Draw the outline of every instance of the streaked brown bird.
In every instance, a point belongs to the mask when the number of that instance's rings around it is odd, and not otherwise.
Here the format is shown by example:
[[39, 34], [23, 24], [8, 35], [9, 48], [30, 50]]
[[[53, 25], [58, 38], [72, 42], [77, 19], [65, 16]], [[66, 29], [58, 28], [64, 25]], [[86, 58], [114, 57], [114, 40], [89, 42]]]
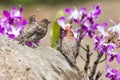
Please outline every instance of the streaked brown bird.
[[76, 43], [73, 32], [71, 31], [70, 26], [66, 26], [68, 27], [65, 29], [65, 35], [62, 41], [62, 54], [66, 57], [70, 64], [75, 65], [76, 61], [75, 56], [76, 47]]
[[48, 25], [50, 22], [48, 19], [44, 18], [42, 19], [38, 22], [35, 21], [35, 15], [32, 15], [31, 17], [30, 15], [29, 22], [24, 29], [22, 35], [20, 35], [20, 38], [19, 43], [24, 45], [26, 42], [32, 42], [33, 46], [33, 47], [37, 47], [38, 45], [36, 42], [44, 37], [47, 33], [48, 29]]

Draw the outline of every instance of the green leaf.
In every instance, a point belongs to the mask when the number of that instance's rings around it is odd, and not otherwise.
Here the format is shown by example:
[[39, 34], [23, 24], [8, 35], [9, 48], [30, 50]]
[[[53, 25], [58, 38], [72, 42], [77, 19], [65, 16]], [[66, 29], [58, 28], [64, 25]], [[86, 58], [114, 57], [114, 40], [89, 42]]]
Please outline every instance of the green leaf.
[[64, 16], [64, 12], [61, 10], [57, 12], [55, 19], [52, 25], [51, 32], [51, 47], [57, 49], [60, 43], [59, 44], [60, 36], [60, 27], [57, 22], [58, 19], [62, 16]]

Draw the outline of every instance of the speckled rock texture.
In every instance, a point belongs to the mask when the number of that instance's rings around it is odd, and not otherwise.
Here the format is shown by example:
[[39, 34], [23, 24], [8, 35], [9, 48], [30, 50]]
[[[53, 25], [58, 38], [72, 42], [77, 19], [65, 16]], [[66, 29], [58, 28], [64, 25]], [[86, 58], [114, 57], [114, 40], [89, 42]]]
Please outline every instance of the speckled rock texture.
[[0, 35], [0, 80], [88, 80], [87, 76], [84, 73], [76, 71], [74, 68], [70, 67], [70, 66], [64, 57], [57, 51], [56, 50], [49, 47], [40, 47], [35, 49], [29, 48], [30, 47], [20, 45], [17, 41], [9, 39], [5, 37]]

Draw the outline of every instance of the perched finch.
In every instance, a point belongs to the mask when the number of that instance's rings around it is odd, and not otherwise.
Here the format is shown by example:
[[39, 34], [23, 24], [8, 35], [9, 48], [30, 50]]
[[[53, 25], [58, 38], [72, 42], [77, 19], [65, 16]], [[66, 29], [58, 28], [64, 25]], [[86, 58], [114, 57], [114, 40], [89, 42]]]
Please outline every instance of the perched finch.
[[70, 29], [70, 25], [66, 27], [65, 32], [64, 39], [63, 37], [62, 44], [62, 54], [66, 57], [70, 64], [74, 65], [76, 62], [75, 55], [76, 47], [76, 43], [72, 30]]
[[48, 19], [44, 18], [42, 19], [38, 22], [35, 21], [35, 17], [33, 14], [29, 19], [29, 23], [28, 23], [23, 31], [22, 35], [20, 35], [21, 40], [20, 38], [19, 43], [24, 45], [26, 42], [32, 42], [32, 44], [33, 46], [31, 47], [37, 47], [38, 45], [36, 42], [41, 39], [46, 35], [48, 29], [48, 25], [50, 22]]

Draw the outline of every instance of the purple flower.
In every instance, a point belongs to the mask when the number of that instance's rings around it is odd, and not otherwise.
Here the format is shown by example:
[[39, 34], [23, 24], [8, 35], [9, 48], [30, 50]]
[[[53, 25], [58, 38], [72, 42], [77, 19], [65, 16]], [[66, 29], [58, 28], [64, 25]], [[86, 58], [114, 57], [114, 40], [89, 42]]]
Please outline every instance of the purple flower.
[[66, 8], [65, 11], [66, 13], [71, 14], [72, 14], [73, 11], [69, 8]]
[[68, 28], [72, 29], [71, 24], [69, 23], [66, 24], [66, 21], [65, 16], [64, 18], [63, 16], [59, 18], [58, 21], [57, 21], [60, 26], [61, 28], [62, 26], [62, 29], [66, 30]]
[[[26, 42], [25, 44], [30, 47], [31, 46], [33, 46], [34, 48], [33, 42]], [[40, 40], [38, 40], [37, 42], [36, 40], [36, 44], [40, 44]]]
[[100, 25], [96, 23], [93, 21], [97, 18], [93, 18], [97, 15], [97, 16], [100, 15], [100, 11], [99, 13], [100, 9], [100, 6], [98, 5], [93, 7], [96, 9], [91, 11], [87, 14], [85, 13], [87, 15], [82, 16], [84, 17], [82, 21], [81, 20], [82, 28], [84, 35], [87, 34], [88, 34], [89, 37], [92, 38], [98, 29], [97, 27]]
[[0, 34], [3, 34], [4, 32], [4, 27], [2, 27], [3, 22], [1, 18], [0, 19]]
[[94, 39], [95, 43], [94, 41], [95, 48], [94, 46], [94, 50], [96, 50], [100, 51], [101, 54], [104, 54], [107, 50], [107, 45], [104, 40], [105, 39], [104, 36], [99, 36], [101, 37], [95, 36]]
[[106, 65], [107, 75], [106, 73], [106, 78], [108, 78], [112, 80], [120, 80], [120, 72], [117, 72], [119, 71], [115, 69], [111, 69], [109, 65]]
[[96, 6], [93, 6], [94, 10], [93, 10], [88, 13], [87, 14], [87, 9], [86, 8], [82, 8], [79, 10], [75, 8], [73, 9], [75, 10], [69, 9], [71, 8], [66, 8], [65, 11], [68, 15], [68, 17], [66, 18], [62, 16], [59, 18], [58, 23], [63, 29], [65, 29], [66, 23], [67, 22], [69, 21], [70, 23], [72, 20], [72, 23], [77, 23], [76, 26], [77, 29], [78, 27], [77, 35], [79, 35], [80, 32], [78, 32], [79, 31], [83, 32], [81, 34], [81, 38], [83, 38], [87, 35], [86, 34], [91, 38], [93, 37], [96, 32], [98, 25], [98, 24], [94, 22], [96, 15], [98, 17], [99, 14], [100, 16], [101, 10], [99, 5]]
[[99, 30], [99, 35], [103, 35], [105, 37], [109, 36], [108, 35], [107, 31], [105, 31], [106, 27], [107, 27], [107, 23], [105, 21], [102, 25], [98, 25], [97, 28], [98, 32]]
[[112, 62], [116, 57], [116, 61], [120, 64], [120, 53], [114, 53], [114, 52], [110, 55], [108, 56], [110, 56], [109, 61], [110, 62]]
[[4, 26], [3, 28], [0, 24], [0, 33], [3, 34], [4, 32]]
[[101, 35], [99, 37], [97, 36], [94, 37], [94, 42], [95, 40], [94, 45], [95, 45], [94, 50], [97, 50], [101, 52], [99, 53], [103, 53], [101, 54], [105, 53], [109, 56], [111, 56], [111, 60], [113, 57], [110, 55], [114, 53], [113, 52], [113, 51], [115, 48], [116, 47], [115, 44], [111, 43], [106, 43], [105, 40], [105, 36]]
[[25, 44], [28, 46], [32, 46], [32, 42], [26, 42]]
[[[21, 12], [22, 14], [22, 10], [23, 8], [21, 6], [19, 10], [14, 7], [12, 7], [12, 11], [10, 12], [6, 10], [3, 11], [3, 15], [6, 17], [6, 21], [10, 22], [8, 23], [10, 24], [14, 24], [15, 20], [17, 22], [18, 21], [19, 23], [19, 19], [23, 18], [22, 17]], [[21, 11], [20, 12], [20, 10], [21, 10]]]
[[5, 17], [6, 18], [1, 18], [1, 19], [0, 23], [1, 21], [0, 26], [0, 33], [4, 35], [9, 37], [10, 38], [14, 39], [15, 38], [19, 36], [17, 35], [20, 35], [23, 29], [27, 22], [24, 18], [23, 20], [23, 17], [21, 13], [22, 13], [23, 9], [23, 8], [21, 5], [19, 9], [15, 8], [17, 7], [12, 7], [12, 11], [10, 12], [6, 10], [3, 11], [3, 13]]
[[100, 5], [95, 5], [97, 6], [93, 5], [93, 10], [90, 11], [88, 15], [89, 19], [90, 17], [90, 22], [92, 22], [92, 19], [97, 19], [101, 12]]
[[106, 47], [107, 47], [107, 53], [106, 51], [107, 55], [110, 55], [114, 53], [112, 53], [116, 46], [114, 46], [116, 45], [112, 43], [108, 43]]
[[57, 20], [59, 21], [57, 21], [60, 26], [64, 29], [65, 29], [66, 21], [65, 17], [63, 16], [62, 16]]
[[67, 8], [66, 7], [65, 12], [71, 15], [68, 17], [68, 20], [71, 20], [78, 24], [80, 24], [78, 23], [82, 20], [83, 14], [87, 13], [86, 12], [86, 8], [81, 8], [80, 11], [75, 8], [74, 10], [70, 9], [71, 8]]
[[99, 24], [91, 24], [89, 27], [88, 31], [88, 35], [91, 39], [94, 35], [96, 30], [97, 30], [97, 26], [99, 26]]
[[119, 24], [111, 27], [106, 30], [109, 32], [114, 32], [118, 34], [118, 38], [120, 41], [120, 22]]
[[117, 53], [116, 56], [116, 60], [120, 65], [120, 53]]
[[79, 15], [79, 11], [75, 8], [76, 9], [72, 10], [70, 8], [66, 8], [68, 9], [65, 9], [66, 13], [70, 14], [71, 15], [67, 18], [70, 20], [72, 19], [74, 21], [78, 23], [79, 21], [80, 18], [81, 20], [81, 16]]

